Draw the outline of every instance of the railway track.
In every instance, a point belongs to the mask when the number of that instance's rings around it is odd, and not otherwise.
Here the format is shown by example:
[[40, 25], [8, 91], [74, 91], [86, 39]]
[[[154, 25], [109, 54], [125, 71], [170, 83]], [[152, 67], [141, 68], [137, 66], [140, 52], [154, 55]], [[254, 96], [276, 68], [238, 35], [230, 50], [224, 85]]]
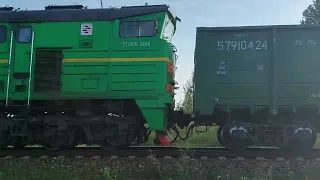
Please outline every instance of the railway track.
[[309, 159], [316, 159], [320, 161], [320, 149], [315, 149], [307, 154], [300, 154], [292, 153], [284, 151], [278, 149], [264, 148], [251, 148], [246, 151], [238, 152], [230, 151], [224, 148], [189, 148], [167, 147], [131, 147], [127, 149], [117, 150], [104, 150], [97, 147], [80, 147], [70, 150], [54, 150], [50, 151], [39, 148], [10, 149], [2, 150], [0, 152], [0, 158], [8, 159], [13, 158], [82, 158], [86, 157], [97, 158], [103, 157], [116, 158], [145, 158], [149, 157], [164, 158], [177, 158], [183, 156], [187, 158], [196, 158], [207, 159], [211, 158], [228, 159], [236, 159], [240, 160], [251, 159], [263, 160], [268, 159], [275, 159], [279, 160], [292, 159], [302, 160]]

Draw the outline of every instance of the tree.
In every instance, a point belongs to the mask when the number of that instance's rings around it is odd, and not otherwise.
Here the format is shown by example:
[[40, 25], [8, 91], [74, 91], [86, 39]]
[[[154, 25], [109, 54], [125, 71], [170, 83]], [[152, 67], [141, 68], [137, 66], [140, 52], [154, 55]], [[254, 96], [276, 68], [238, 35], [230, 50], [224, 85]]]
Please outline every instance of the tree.
[[183, 88], [184, 92], [184, 96], [183, 100], [178, 103], [176, 107], [177, 107], [177, 110], [181, 110], [185, 113], [188, 114], [192, 114], [193, 110], [193, 100], [194, 86], [194, 82], [193, 80], [194, 74], [192, 73], [191, 77], [184, 86]]
[[313, 0], [313, 3], [306, 8], [303, 13], [303, 17], [301, 23], [302, 24], [319, 24], [320, 22], [320, 0]]

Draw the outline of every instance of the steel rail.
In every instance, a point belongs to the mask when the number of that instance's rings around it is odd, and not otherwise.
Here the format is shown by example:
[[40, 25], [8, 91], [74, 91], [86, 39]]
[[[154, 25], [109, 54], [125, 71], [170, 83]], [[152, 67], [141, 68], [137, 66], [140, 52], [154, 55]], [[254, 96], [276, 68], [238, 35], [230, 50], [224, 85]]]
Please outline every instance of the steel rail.
[[70, 150], [43, 150], [42, 148], [6, 149], [0, 151], [0, 158], [25, 157], [94, 157], [118, 157], [139, 158], [154, 157], [177, 158], [183, 156], [191, 158], [199, 158], [203, 159], [212, 158], [218, 158], [223, 159], [227, 158], [248, 159], [290, 159], [294, 158], [303, 159], [320, 159], [320, 149], [315, 149], [306, 154], [301, 154], [290, 152], [285, 151], [277, 149], [267, 148], [251, 148], [245, 151], [231, 151], [224, 148], [189, 148], [167, 147], [131, 147], [126, 149], [122, 149], [106, 150], [96, 147], [80, 147]]

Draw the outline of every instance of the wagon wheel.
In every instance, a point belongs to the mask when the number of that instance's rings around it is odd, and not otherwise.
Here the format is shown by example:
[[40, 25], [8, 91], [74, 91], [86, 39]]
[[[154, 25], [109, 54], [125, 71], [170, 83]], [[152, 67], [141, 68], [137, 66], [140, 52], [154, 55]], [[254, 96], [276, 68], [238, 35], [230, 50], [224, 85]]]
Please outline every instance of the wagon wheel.
[[240, 124], [242, 123], [231, 123], [223, 126], [220, 132], [220, 136], [223, 146], [231, 150], [236, 150], [238, 151], [245, 150], [248, 148], [251, 143], [251, 142], [248, 135], [246, 129]]
[[309, 123], [305, 121], [299, 121], [294, 123], [295, 127], [294, 133], [294, 137], [290, 139], [289, 138], [288, 144], [286, 147], [286, 148], [298, 153], [306, 153], [312, 150], [313, 147], [317, 139], [317, 133], [314, 126]]
[[217, 139], [219, 143], [223, 146], [224, 146], [224, 145], [221, 138], [221, 132], [223, 128], [225, 125], [223, 124], [221, 124], [218, 129], [217, 132]]

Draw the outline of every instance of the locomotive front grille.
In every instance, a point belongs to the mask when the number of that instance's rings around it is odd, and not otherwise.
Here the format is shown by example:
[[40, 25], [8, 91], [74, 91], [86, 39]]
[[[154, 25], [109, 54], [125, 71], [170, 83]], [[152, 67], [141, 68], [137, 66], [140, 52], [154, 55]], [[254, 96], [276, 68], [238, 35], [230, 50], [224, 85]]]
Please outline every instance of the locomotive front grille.
[[36, 50], [35, 64], [34, 75], [34, 91], [37, 92], [59, 92], [61, 88], [61, 84], [62, 62], [62, 51], [60, 50]]

